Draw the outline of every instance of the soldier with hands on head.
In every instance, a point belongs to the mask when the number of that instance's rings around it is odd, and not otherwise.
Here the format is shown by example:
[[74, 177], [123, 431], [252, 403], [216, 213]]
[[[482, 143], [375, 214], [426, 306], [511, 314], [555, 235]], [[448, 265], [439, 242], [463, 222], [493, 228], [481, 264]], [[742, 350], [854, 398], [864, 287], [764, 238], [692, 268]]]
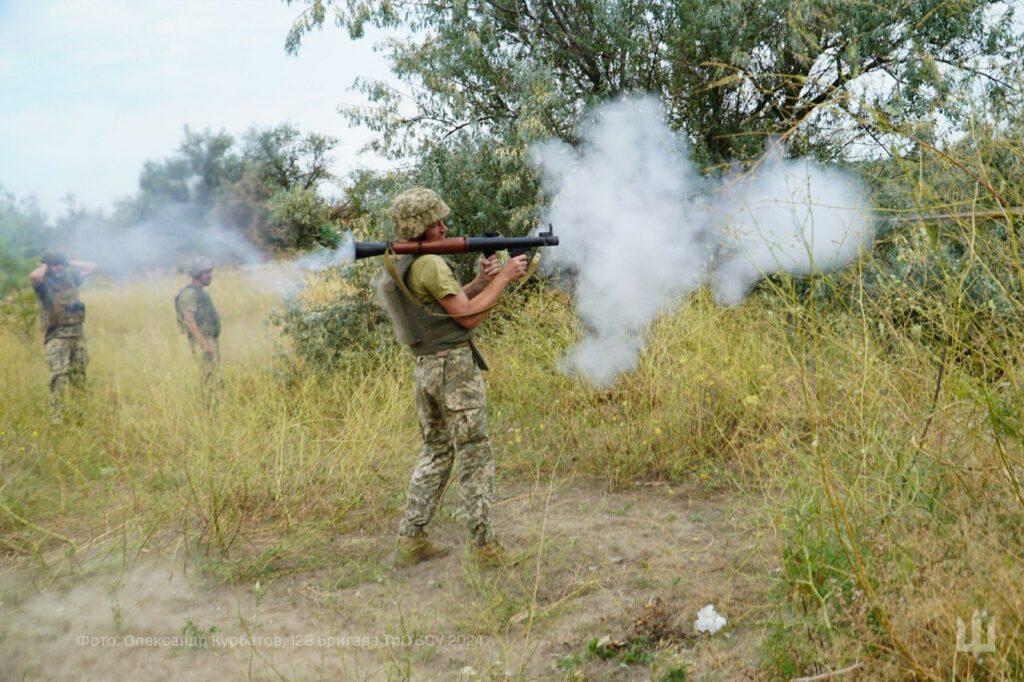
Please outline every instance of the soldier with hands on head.
[[174, 301], [179, 328], [187, 335], [192, 352], [199, 362], [202, 384], [209, 398], [216, 382], [220, 358], [219, 349], [219, 336], [221, 332], [221, 323], [219, 314], [206, 288], [212, 281], [213, 264], [207, 257], [197, 257], [190, 262], [187, 273], [192, 280], [176, 294]]
[[95, 271], [97, 265], [87, 261], [67, 260], [63, 254], [53, 251], [42, 254], [40, 265], [28, 275], [40, 304], [44, 341], [44, 356], [50, 372], [50, 403], [53, 416], [58, 416], [62, 412], [68, 388], [81, 389], [84, 385], [88, 357], [84, 337], [85, 307], [79, 297], [79, 287], [84, 279]]
[[[378, 290], [400, 341], [408, 345], [414, 357], [414, 394], [423, 442], [408, 488], [405, 512], [400, 522], [396, 563], [407, 565], [446, 554], [449, 550], [429, 542], [426, 531], [456, 462], [459, 468], [460, 516], [464, 518], [478, 558], [486, 561], [501, 559], [500, 546], [495, 542], [490, 524], [495, 466], [487, 430], [486, 397], [481, 371], [487, 367], [473, 343], [474, 329], [482, 322], [508, 284], [524, 277], [527, 265], [525, 256], [514, 257], [502, 266], [496, 255], [480, 259], [477, 276], [465, 286], [460, 285], [447, 262], [439, 255], [404, 255], [395, 262], [394, 274], [405, 286], [382, 279]], [[416, 186], [397, 195], [390, 208], [398, 239], [442, 240], [448, 230], [444, 222], [451, 210], [434, 191]]]

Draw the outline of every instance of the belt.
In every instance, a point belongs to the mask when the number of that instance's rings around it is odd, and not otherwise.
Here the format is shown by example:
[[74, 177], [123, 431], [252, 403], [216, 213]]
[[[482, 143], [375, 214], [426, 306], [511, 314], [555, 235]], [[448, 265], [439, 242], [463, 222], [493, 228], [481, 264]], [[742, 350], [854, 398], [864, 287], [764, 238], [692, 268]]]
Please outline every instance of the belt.
[[467, 348], [472, 354], [474, 362], [478, 368], [483, 371], [487, 371], [489, 368], [484, 358], [471, 340], [467, 342], [448, 349], [444, 349], [435, 353], [415, 356], [418, 363], [426, 358], [443, 358], [453, 351], [460, 351]]
[[432, 353], [414, 356], [417, 362], [428, 358], [445, 358], [449, 353], [465, 349], [471, 349], [469, 342], [457, 346]]

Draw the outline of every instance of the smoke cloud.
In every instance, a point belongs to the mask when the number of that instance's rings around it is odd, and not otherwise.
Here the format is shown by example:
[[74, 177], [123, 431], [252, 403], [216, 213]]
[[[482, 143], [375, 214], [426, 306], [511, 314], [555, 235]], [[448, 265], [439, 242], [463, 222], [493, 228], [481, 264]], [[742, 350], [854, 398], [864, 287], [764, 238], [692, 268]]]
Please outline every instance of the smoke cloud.
[[699, 286], [708, 267], [708, 212], [699, 210], [704, 183], [688, 159], [686, 144], [660, 122], [660, 107], [654, 99], [621, 100], [602, 106], [582, 131], [584, 144], [579, 152], [558, 141], [535, 148], [533, 156], [541, 168], [544, 187], [554, 198], [546, 218], [560, 235], [560, 247], [546, 251], [547, 265], [567, 267], [576, 273], [576, 308], [586, 330], [585, 339], [568, 355], [567, 364], [600, 385], [633, 368], [643, 343], [644, 330], [667, 304]]
[[250, 274], [253, 285], [286, 297], [298, 292], [307, 274], [354, 262], [353, 236], [347, 232], [338, 247], [333, 249], [321, 247], [293, 259], [267, 260], [267, 256], [238, 229], [223, 225], [191, 204], [168, 203], [160, 207], [155, 217], [129, 224], [112, 220], [103, 215], [83, 212], [63, 221], [61, 246], [70, 258], [88, 260], [98, 263], [101, 273], [116, 280], [130, 279], [146, 273], [183, 270], [193, 257], [201, 255], [209, 258], [216, 266], [233, 265]]
[[779, 271], [799, 275], [836, 269], [849, 262], [874, 233], [867, 195], [854, 179], [809, 160], [785, 160], [775, 148], [751, 172], [714, 183], [703, 178], [689, 156], [687, 144], [664, 124], [662, 108], [654, 97], [625, 98], [597, 108], [580, 130], [582, 143], [578, 149], [556, 141], [534, 147], [531, 158], [540, 170], [544, 189], [552, 199], [544, 221], [554, 223], [562, 244], [547, 253], [547, 267], [575, 274], [575, 303], [584, 328], [584, 339], [566, 356], [564, 369], [580, 373], [599, 387], [634, 368], [645, 341], [645, 331], [655, 318], [702, 284], [709, 283], [716, 302], [737, 305], [760, 278]]
[[295, 295], [303, 286], [306, 275], [319, 272], [328, 268], [348, 265], [355, 262], [354, 238], [351, 232], [346, 232], [338, 246], [332, 249], [320, 247], [295, 259], [274, 261], [246, 268], [252, 275], [254, 283], [264, 290], [273, 292], [285, 298]]
[[865, 188], [854, 177], [807, 159], [785, 160], [778, 145], [771, 147], [760, 165], [752, 172], [727, 181], [713, 203], [719, 216], [716, 227], [717, 251], [710, 283], [714, 299], [722, 305], [735, 305], [741, 302], [756, 282], [766, 275], [778, 272], [799, 276], [836, 270], [853, 260], [859, 251], [870, 243], [874, 232], [872, 212]]
[[187, 204], [166, 204], [160, 208], [155, 217], [125, 225], [111, 220], [103, 216], [84, 213], [67, 222], [62, 228], [67, 233], [66, 250], [69, 257], [93, 261], [99, 265], [103, 274], [115, 278], [123, 278], [156, 270], [171, 270], [185, 265], [188, 259], [199, 254], [208, 257], [216, 264], [244, 264], [261, 262], [263, 257], [259, 249], [237, 231], [214, 222], [198, 214], [194, 206]]

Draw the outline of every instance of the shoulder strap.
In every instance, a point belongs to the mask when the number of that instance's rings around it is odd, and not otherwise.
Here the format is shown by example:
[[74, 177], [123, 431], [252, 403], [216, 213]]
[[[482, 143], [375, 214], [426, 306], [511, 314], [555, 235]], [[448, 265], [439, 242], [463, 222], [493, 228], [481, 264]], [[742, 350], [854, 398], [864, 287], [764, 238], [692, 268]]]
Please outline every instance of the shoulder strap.
[[395, 262], [395, 253], [388, 248], [382, 256], [385, 268], [390, 277], [398, 289], [407, 299], [415, 304], [425, 312], [432, 315], [438, 315], [427, 308], [411, 291], [408, 287], [403, 278], [399, 276]]

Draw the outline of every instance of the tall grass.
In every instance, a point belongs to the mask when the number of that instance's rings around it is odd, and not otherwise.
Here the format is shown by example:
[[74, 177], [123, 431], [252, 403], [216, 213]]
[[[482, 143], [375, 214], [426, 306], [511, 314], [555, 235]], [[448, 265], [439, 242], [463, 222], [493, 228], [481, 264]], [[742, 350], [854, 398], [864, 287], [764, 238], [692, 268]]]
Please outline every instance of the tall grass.
[[[816, 295], [816, 286], [776, 278], [738, 309], [718, 309], [702, 294], [670, 311], [654, 326], [638, 369], [607, 390], [595, 390], [558, 371], [559, 359], [579, 333], [566, 296], [542, 290], [488, 323], [482, 346], [493, 367], [487, 379], [500, 476], [507, 479], [576, 471], [614, 489], [640, 479], [687, 481], [732, 494], [779, 537], [779, 577], [760, 663], [773, 675], [795, 675], [862, 663], [873, 676], [939, 678], [956, 674], [1013, 678], [1024, 675], [1019, 633], [1024, 621], [1022, 538], [1020, 349], [1004, 327], [971, 325], [954, 291], [909, 322], [895, 314], [900, 288], [867, 291], [862, 284], [869, 259], [845, 276], [846, 299]], [[46, 414], [46, 377], [39, 340], [0, 330], [0, 378], [6, 394], [1, 429], [0, 538], [9, 558], [62, 567], [116, 537], [132, 537], [133, 543], [183, 542], [229, 580], [301, 570], [330, 560], [329, 537], [351, 532], [392, 533], [419, 438], [411, 401], [410, 362], [399, 348], [347, 354], [330, 372], [306, 375], [283, 371], [277, 330], [266, 322], [275, 297], [260, 292], [243, 273], [218, 272], [211, 292], [223, 314], [224, 394], [210, 410], [201, 399], [197, 369], [175, 324], [170, 300], [181, 282], [160, 278], [123, 286], [98, 283], [82, 292], [89, 309], [87, 332], [92, 362], [80, 420], [51, 425]], [[976, 609], [998, 618], [996, 653], [977, 657], [956, 651], [956, 620], [968, 621]]]
[[235, 544], [253, 540], [253, 532], [301, 531], [308, 528], [361, 523], [365, 509], [396, 504], [401, 486], [391, 485], [414, 443], [414, 426], [398, 386], [406, 382], [401, 362], [380, 363], [375, 374], [364, 374], [359, 367], [341, 367], [328, 381], [312, 378], [284, 384], [275, 370], [276, 331], [263, 322], [273, 299], [258, 292], [242, 274], [219, 273], [211, 291], [226, 320], [222, 338], [224, 389], [216, 406], [208, 410], [201, 397], [198, 369], [175, 322], [171, 303], [178, 281], [147, 281], [127, 287], [98, 285], [83, 291], [88, 306], [87, 341], [92, 361], [80, 419], [50, 426], [45, 412], [46, 374], [39, 342], [4, 333], [0, 342], [5, 352], [2, 373], [8, 397], [2, 426], [6, 473], [2, 497], [4, 541], [10, 551], [39, 555], [59, 534], [80, 544], [126, 524], [137, 528], [173, 526], [188, 527], [187, 537], [211, 552], [228, 553]]

